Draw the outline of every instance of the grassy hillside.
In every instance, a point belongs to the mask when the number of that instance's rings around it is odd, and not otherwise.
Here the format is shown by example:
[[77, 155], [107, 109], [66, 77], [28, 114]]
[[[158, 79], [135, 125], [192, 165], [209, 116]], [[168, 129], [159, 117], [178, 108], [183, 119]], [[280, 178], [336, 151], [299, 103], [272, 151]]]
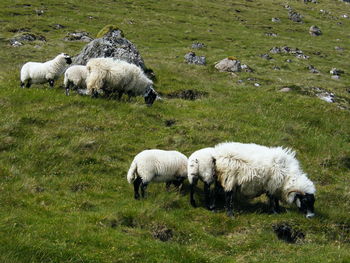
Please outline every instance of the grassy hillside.
[[[255, 1], [222, 0], [106, 1], [17, 1], [2, 0], [0, 7], [0, 262], [272, 262], [350, 262], [350, 124], [349, 117], [350, 85], [349, 20], [341, 15], [350, 15], [350, 6], [337, 0], [318, 0], [318, 4], [290, 1], [267, 0]], [[315, 183], [317, 190], [315, 209], [318, 216], [310, 220], [303, 217], [294, 206], [285, 206], [285, 213], [273, 216], [266, 213], [266, 197], [236, 204], [235, 219], [228, 218], [222, 210], [214, 214], [204, 209], [202, 199], [200, 208], [193, 209], [189, 204], [188, 188], [182, 196], [175, 191], [166, 192], [163, 184], [150, 184], [147, 199], [139, 201], [133, 200], [133, 190], [126, 180], [126, 173], [135, 154], [147, 148], [176, 149], [189, 156], [193, 151], [225, 141], [253, 142], [270, 146], [281, 145], [295, 149], [304, 170]], [[197, 100], [164, 99], [147, 108], [141, 98], [118, 101], [82, 97], [72, 92], [70, 97], [65, 96], [61, 79], [52, 90], [46, 85], [33, 85], [31, 89], [19, 89], [19, 70], [25, 61], [46, 61], [62, 51], [75, 56], [86, 43], [62, 41], [68, 32], [87, 31], [93, 37], [107, 24], [117, 24], [124, 32], [126, 37], [137, 46], [147, 66], [153, 69], [157, 77], [156, 89], [163, 94], [190, 89], [208, 94]], [[234, 56], [253, 69], [253, 73], [241, 72], [235, 76], [215, 71], [213, 64], [228, 56]], [[285, 222], [305, 233], [305, 239], [293, 245], [279, 240], [271, 226]], [[12, 47], [9, 42], [21, 27], [45, 37], [47, 41], [24, 42], [24, 46]], [[205, 43], [206, 48], [193, 51], [208, 58], [206, 67], [185, 64], [183, 57], [197, 41]], [[275, 46], [298, 48], [310, 57], [307, 61], [288, 54], [270, 54], [272, 61], [259, 57]], [[328, 103], [314, 96], [314, 86], [336, 94], [336, 103]], [[303, 16], [303, 24], [290, 21], [284, 4], [288, 4]], [[324, 34], [313, 38], [308, 32], [311, 25], [318, 25]], [[333, 67], [345, 70], [339, 80], [332, 79], [329, 72]], [[156, 238], [164, 230], [171, 230], [172, 236], [166, 243]], [[321, 73], [312, 75], [307, 68], [308, 64], [316, 67]], [[283, 87], [293, 87], [289, 93], [277, 92]], [[271, 22], [272, 17], [280, 17], [281, 23]], [[54, 24], [64, 25], [64, 29], [55, 29]], [[267, 36], [266, 33], [276, 33], [277, 37]], [[166, 121], [176, 122], [170, 128]], [[336, 50], [335, 46], [342, 47], [343, 51]]]

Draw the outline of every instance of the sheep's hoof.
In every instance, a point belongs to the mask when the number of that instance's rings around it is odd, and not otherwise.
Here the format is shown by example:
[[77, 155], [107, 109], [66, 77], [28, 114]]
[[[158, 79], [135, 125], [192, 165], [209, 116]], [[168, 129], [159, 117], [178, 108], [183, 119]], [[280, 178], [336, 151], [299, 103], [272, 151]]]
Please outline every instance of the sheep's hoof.
[[232, 211], [228, 211], [227, 214], [228, 217], [233, 218], [234, 218], [234, 213]]
[[217, 208], [216, 207], [215, 205], [210, 205], [208, 208], [207, 206], [208, 210], [213, 211]]
[[198, 207], [197, 206], [195, 202], [193, 201], [191, 201], [191, 206], [194, 208]]

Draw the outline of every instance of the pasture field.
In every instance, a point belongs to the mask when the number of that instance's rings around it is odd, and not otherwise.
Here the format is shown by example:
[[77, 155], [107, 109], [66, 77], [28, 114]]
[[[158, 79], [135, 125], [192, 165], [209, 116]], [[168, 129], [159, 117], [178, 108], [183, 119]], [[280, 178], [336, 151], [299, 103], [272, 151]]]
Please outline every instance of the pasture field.
[[[0, 263], [28, 262], [282, 262], [350, 262], [350, 18], [350, 5], [337, 0], [318, 0], [317, 4], [301, 1], [259, 0], [164, 0], [160, 1], [142, 0], [92, 0], [41, 1], [1, 0], [0, 8]], [[200, 183], [196, 197], [199, 207], [195, 209], [189, 205], [188, 184], [181, 195], [174, 190], [167, 192], [163, 184], [150, 184], [147, 199], [139, 201], [133, 200], [133, 187], [126, 182], [126, 174], [133, 157], [142, 150], [154, 148], [178, 150], [189, 156], [193, 151], [226, 141], [252, 142], [265, 145], [290, 147], [295, 150], [304, 170], [317, 187], [314, 219], [306, 219], [292, 206], [283, 205], [286, 212], [276, 215], [268, 215], [265, 196], [246, 202], [236, 202], [235, 218], [228, 218], [222, 209], [216, 213], [205, 210]], [[83, 97], [71, 91], [71, 96], [65, 96], [61, 77], [52, 90], [48, 85], [34, 85], [29, 89], [19, 88], [19, 70], [26, 61], [47, 61], [62, 52], [77, 55], [86, 43], [62, 40], [69, 32], [86, 31], [94, 38], [107, 23], [117, 25], [123, 30], [125, 37], [136, 45], [148, 67], [153, 69], [157, 77], [155, 88], [164, 97], [148, 108], [140, 97], [128, 101], [126, 97], [120, 101]], [[215, 71], [214, 63], [228, 56], [234, 56], [255, 71], [232, 74]], [[305, 238], [292, 245], [278, 239], [273, 230], [273, 225], [287, 223], [305, 234]], [[9, 40], [20, 33], [20, 29], [45, 37], [46, 41], [23, 42], [24, 46], [12, 47]], [[205, 94], [197, 100], [169, 99], [166, 94], [194, 89]], [[301, 49], [310, 58], [300, 59], [291, 54], [270, 54], [269, 49], [284, 46]], [[184, 55], [191, 50], [207, 58], [207, 66], [189, 65], [184, 62]], [[328, 103], [315, 96], [316, 88], [335, 94], [335, 103]], [[287, 4], [303, 16], [303, 23], [295, 23], [288, 18]], [[310, 36], [308, 31], [311, 25], [318, 25], [323, 34], [317, 37]], [[332, 79], [329, 71], [333, 68], [344, 70], [339, 79]], [[193, 42], [203, 42], [207, 47], [197, 50], [190, 49]], [[169, 234], [170, 240], [163, 242], [157, 238], [162, 231]], [[308, 65], [316, 67], [321, 73], [309, 73]], [[278, 92], [282, 87], [291, 87], [290, 93]], [[267, 53], [274, 59], [267, 60], [259, 56]], [[271, 22], [274, 17], [280, 18], [281, 22]], [[55, 24], [62, 24], [64, 28], [56, 29]], [[274, 33], [276, 37], [265, 34]]]

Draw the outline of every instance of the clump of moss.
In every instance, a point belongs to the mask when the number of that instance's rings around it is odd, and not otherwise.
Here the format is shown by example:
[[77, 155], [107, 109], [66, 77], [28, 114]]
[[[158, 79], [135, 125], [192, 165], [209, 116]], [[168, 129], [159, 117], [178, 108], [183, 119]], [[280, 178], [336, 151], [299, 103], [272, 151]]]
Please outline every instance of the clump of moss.
[[100, 38], [104, 36], [110, 32], [115, 30], [119, 30], [121, 32], [121, 36], [124, 37], [124, 33], [123, 32], [118, 26], [114, 25], [108, 25], [104, 26], [99, 32], [98, 31], [97, 38]]
[[236, 57], [232, 56], [228, 56], [227, 59], [232, 60], [238, 60]]

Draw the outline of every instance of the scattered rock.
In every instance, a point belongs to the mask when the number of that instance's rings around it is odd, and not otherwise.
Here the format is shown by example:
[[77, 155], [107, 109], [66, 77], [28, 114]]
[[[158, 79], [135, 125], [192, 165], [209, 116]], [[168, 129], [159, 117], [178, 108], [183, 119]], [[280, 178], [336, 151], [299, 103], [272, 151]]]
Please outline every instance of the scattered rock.
[[51, 26], [53, 29], [62, 29], [66, 27], [60, 24], [55, 24]]
[[298, 13], [297, 12], [290, 9], [288, 13], [289, 19], [295, 22], [301, 23], [302, 21], [303, 23], [302, 19], [302, 15]]
[[176, 120], [172, 119], [168, 119], [170, 120], [165, 120], [165, 125], [166, 127], [170, 127], [174, 125], [176, 122]]
[[315, 95], [322, 100], [323, 100], [329, 103], [334, 103], [335, 101], [335, 95], [332, 93], [324, 91], [325, 92], [322, 92]]
[[320, 72], [312, 65], [310, 65], [306, 68], [310, 70], [310, 72], [316, 74]]
[[344, 48], [337, 46], [335, 46], [335, 50], [338, 51], [342, 52], [343, 50], [344, 52]]
[[332, 68], [330, 71], [330, 74], [334, 75], [338, 75], [339, 76], [344, 73], [344, 71], [336, 68]]
[[278, 34], [269, 32], [264, 34], [267, 36], [276, 37], [278, 36], [276, 35]]
[[335, 80], [339, 80], [340, 78], [340, 76], [338, 75], [332, 75], [331, 78]]
[[271, 60], [272, 58], [272, 57], [268, 55], [270, 54], [263, 54], [261, 55], [260, 56], [260, 57], [267, 60]]
[[256, 87], [260, 87], [262, 85], [258, 83], [254, 83], [255, 88]]
[[318, 36], [322, 34], [321, 29], [314, 25], [310, 27], [309, 32], [311, 36]]
[[171, 239], [173, 236], [172, 230], [168, 228], [165, 226], [158, 226], [154, 228], [152, 232], [152, 236], [156, 239], [158, 239], [163, 242], [165, 242]]
[[67, 36], [63, 39], [66, 41], [76, 41], [91, 42], [93, 39], [88, 35], [90, 34], [84, 31], [83, 31], [81, 32], [76, 32], [68, 33]]
[[288, 87], [284, 87], [280, 89], [279, 92], [284, 92], [284, 93], [292, 91], [292, 89]]
[[188, 100], [195, 100], [207, 95], [209, 93], [200, 91], [192, 90], [181, 90], [179, 91], [175, 91], [168, 94], [166, 94], [166, 97], [171, 99], [176, 98]]
[[10, 40], [10, 44], [13, 46], [20, 46], [24, 44], [21, 42], [25, 41], [29, 42], [38, 40], [39, 41], [46, 41], [46, 38], [43, 36], [37, 35], [30, 33], [23, 33], [19, 35], [18, 35], [11, 39]]
[[115, 27], [110, 29], [104, 34], [102, 34], [102, 37], [96, 39], [87, 44], [83, 49], [77, 56], [73, 58], [73, 64], [86, 65], [87, 61], [92, 58], [103, 57], [110, 57], [123, 60], [136, 65], [143, 69], [143, 70], [149, 77], [153, 79], [155, 78], [154, 74], [152, 70], [146, 67], [144, 61], [139, 52], [134, 44], [124, 37], [123, 32]]
[[287, 63], [291, 63], [293, 61], [291, 59], [287, 59], [286, 61]]
[[17, 33], [28, 32], [31, 30], [29, 28], [25, 27], [21, 28], [15, 29], [9, 29], [8, 32]]
[[78, 183], [71, 186], [71, 191], [74, 192], [79, 192], [84, 190], [89, 187], [89, 184], [85, 183]]
[[242, 71], [244, 72], [251, 73], [255, 71], [247, 65], [246, 64], [242, 64], [241, 67]]
[[44, 14], [44, 10], [40, 10], [36, 9], [35, 12], [38, 16], [40, 16]]
[[194, 43], [192, 43], [191, 48], [195, 49], [199, 49], [204, 48], [206, 47], [204, 43], [196, 42]]
[[346, 14], [340, 16], [343, 18], [347, 18], [346, 19], [350, 17]]
[[277, 23], [281, 22], [282, 21], [278, 18], [272, 18], [271, 21]]
[[274, 66], [273, 69], [276, 70], [280, 70], [281, 68], [277, 66]]
[[190, 64], [202, 65], [206, 65], [206, 57], [204, 56], [196, 56], [196, 54], [195, 53], [191, 51], [192, 52], [187, 53], [184, 57], [187, 63]]
[[304, 54], [296, 54], [296, 56], [295, 54], [296, 58], [303, 59], [309, 59], [309, 56], [308, 56]]
[[288, 243], [295, 243], [300, 240], [302, 240], [305, 238], [305, 234], [302, 231], [293, 229], [292, 228], [288, 223], [282, 223], [274, 225], [272, 227], [278, 238]]
[[278, 47], [274, 47], [270, 49], [270, 53], [277, 54], [282, 52], [280, 48]]
[[221, 72], [240, 72], [242, 69], [241, 62], [237, 59], [234, 57], [229, 57], [222, 60], [215, 64], [215, 68]]
[[317, 0], [303, 0], [305, 4], [306, 3], [317, 3]]

